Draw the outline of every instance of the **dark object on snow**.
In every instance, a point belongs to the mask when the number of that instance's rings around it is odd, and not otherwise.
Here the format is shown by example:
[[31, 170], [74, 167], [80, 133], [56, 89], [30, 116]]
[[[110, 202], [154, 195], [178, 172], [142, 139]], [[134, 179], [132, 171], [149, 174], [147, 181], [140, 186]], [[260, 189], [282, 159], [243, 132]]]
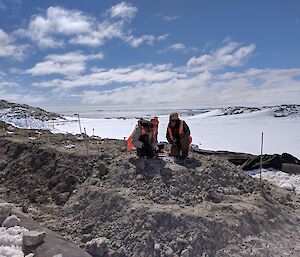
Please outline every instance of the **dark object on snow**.
[[[239, 153], [223, 151], [210, 151], [197, 149], [193, 149], [194, 152], [204, 155], [216, 155], [227, 160], [232, 163], [240, 167], [244, 170], [251, 170], [260, 168], [260, 156], [253, 155], [244, 153]], [[263, 155], [262, 162], [262, 168], [272, 168], [283, 171], [290, 174], [300, 174], [300, 160], [288, 153], [284, 153], [281, 155], [277, 154], [271, 155]]]

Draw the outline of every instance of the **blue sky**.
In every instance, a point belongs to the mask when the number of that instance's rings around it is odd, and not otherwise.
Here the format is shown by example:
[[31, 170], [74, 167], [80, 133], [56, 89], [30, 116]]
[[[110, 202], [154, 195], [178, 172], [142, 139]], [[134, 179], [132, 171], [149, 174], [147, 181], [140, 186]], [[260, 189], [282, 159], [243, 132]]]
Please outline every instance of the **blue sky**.
[[147, 0], [125, 1], [74, 0], [62, 1], [16, 0], [0, 0], [0, 99], [31, 104], [51, 108], [69, 106], [134, 107], [210, 107], [236, 105], [267, 105], [289, 103], [300, 103], [300, 2], [296, 0], [287, 1], [271, 0], [231, 0], [227, 1], [201, 0], [186, 1], [178, 0], [151, 1]]

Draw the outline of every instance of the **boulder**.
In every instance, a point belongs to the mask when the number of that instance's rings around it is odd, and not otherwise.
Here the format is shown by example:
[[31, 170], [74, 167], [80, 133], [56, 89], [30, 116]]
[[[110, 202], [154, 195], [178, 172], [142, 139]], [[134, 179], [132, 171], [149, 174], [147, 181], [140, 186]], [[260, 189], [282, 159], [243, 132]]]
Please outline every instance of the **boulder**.
[[206, 199], [215, 203], [219, 203], [221, 202], [221, 198], [219, 194], [220, 193], [215, 192], [217, 191], [211, 190], [208, 192], [207, 198], [206, 196]]
[[86, 246], [89, 253], [93, 256], [98, 257], [102, 257], [109, 251], [108, 244], [109, 242], [107, 238], [103, 237], [99, 237], [99, 238], [92, 239], [91, 241], [87, 242]]
[[10, 216], [12, 208], [13, 208], [13, 205], [9, 203], [0, 203], [0, 223], [2, 224], [3, 221], [9, 216]]
[[13, 215], [8, 217], [3, 221], [2, 226], [8, 228], [16, 226], [20, 224], [20, 219], [15, 215]]
[[43, 241], [46, 235], [46, 233], [45, 232], [35, 231], [26, 231], [28, 232], [24, 232], [23, 237], [23, 244], [28, 247], [33, 246], [40, 245]]

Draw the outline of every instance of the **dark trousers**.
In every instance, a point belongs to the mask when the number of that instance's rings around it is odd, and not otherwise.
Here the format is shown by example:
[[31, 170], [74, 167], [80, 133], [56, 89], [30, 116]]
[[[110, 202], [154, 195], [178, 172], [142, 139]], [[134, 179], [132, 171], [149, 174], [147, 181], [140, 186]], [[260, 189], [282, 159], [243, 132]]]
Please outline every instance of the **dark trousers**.
[[188, 156], [189, 148], [189, 143], [190, 145], [189, 138], [187, 137], [183, 137], [185, 138], [180, 138], [177, 144], [171, 146], [170, 153], [171, 156], [177, 157], [181, 156], [186, 157]]
[[137, 148], [137, 156], [140, 157], [144, 157], [144, 156], [149, 158], [153, 158], [155, 155], [155, 151], [153, 149], [142, 147], [144, 148]]

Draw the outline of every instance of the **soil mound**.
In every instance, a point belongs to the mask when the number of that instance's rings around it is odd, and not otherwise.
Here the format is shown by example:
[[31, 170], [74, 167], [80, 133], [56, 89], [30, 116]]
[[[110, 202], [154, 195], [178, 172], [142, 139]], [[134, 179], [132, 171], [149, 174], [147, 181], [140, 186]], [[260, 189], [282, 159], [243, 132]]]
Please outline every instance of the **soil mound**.
[[[124, 141], [91, 139], [80, 140], [74, 135], [53, 135], [44, 131], [15, 130], [13, 134], [0, 137], [0, 150], [1, 198], [21, 204], [31, 217], [90, 251], [93, 256], [174, 256], [281, 256], [285, 254], [298, 257], [300, 253], [299, 204], [299, 197], [269, 184], [252, 178], [231, 163], [215, 156], [206, 156], [193, 152], [188, 160], [174, 162], [164, 159], [145, 160], [136, 158], [134, 153], [127, 153]], [[34, 133], [41, 135], [32, 140]], [[71, 145], [75, 147], [65, 147]]]

